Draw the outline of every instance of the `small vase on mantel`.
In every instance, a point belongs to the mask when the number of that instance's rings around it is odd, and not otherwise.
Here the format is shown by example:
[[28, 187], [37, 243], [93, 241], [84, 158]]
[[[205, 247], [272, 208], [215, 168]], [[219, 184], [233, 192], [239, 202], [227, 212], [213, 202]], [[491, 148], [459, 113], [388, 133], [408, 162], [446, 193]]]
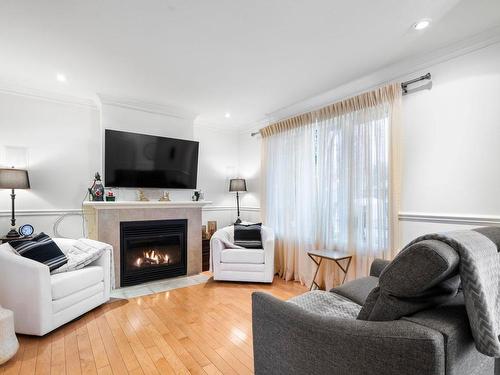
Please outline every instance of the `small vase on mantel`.
[[5, 309], [0, 306], [0, 365], [6, 362], [15, 355], [19, 347], [19, 344], [15, 332], [13, 311]]

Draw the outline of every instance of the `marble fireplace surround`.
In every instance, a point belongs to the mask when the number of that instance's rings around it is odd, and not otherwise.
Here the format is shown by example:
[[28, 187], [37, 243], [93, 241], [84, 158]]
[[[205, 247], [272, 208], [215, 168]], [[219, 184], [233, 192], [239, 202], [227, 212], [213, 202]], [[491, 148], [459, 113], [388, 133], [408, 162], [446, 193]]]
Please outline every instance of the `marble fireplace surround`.
[[120, 287], [120, 222], [135, 221], [180, 219], [187, 219], [188, 224], [187, 231], [187, 275], [199, 274], [202, 270], [202, 264], [201, 211], [202, 207], [212, 202], [206, 201], [173, 201], [167, 202], [149, 201], [145, 202], [135, 201], [119, 201], [115, 202], [84, 202], [83, 206], [88, 238], [107, 243], [113, 245], [115, 278], [115, 286]]

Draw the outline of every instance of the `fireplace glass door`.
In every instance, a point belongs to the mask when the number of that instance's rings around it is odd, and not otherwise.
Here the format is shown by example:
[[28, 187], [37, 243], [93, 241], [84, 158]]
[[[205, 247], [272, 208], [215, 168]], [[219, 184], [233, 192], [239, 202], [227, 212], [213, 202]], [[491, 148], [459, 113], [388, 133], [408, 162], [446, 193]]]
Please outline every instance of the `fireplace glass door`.
[[156, 220], [155, 221], [121, 222], [121, 286], [132, 285], [154, 280], [162, 279], [186, 274], [186, 220]]

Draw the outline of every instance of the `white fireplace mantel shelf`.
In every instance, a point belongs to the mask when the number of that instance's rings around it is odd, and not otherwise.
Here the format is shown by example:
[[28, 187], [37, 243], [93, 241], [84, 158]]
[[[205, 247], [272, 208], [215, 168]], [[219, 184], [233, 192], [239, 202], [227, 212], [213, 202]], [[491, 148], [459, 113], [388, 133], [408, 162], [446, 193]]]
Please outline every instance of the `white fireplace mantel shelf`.
[[116, 201], [112, 202], [100, 201], [87, 201], [83, 203], [84, 207], [91, 207], [97, 210], [106, 209], [112, 209], [149, 208], [201, 208], [212, 203], [211, 201]]

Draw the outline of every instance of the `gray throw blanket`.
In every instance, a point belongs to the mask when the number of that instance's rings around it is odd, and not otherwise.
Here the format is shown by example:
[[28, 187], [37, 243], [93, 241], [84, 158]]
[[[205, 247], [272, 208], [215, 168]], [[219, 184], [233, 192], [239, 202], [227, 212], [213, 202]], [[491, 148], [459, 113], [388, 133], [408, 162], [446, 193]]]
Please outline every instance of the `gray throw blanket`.
[[438, 234], [430, 234], [419, 237], [406, 246], [408, 247], [422, 240], [438, 240], [447, 244], [457, 251], [460, 257], [459, 273], [461, 279], [466, 308], [476, 348], [482, 353], [491, 357], [500, 357], [500, 253], [500, 227], [487, 227], [473, 230], [456, 231]]

